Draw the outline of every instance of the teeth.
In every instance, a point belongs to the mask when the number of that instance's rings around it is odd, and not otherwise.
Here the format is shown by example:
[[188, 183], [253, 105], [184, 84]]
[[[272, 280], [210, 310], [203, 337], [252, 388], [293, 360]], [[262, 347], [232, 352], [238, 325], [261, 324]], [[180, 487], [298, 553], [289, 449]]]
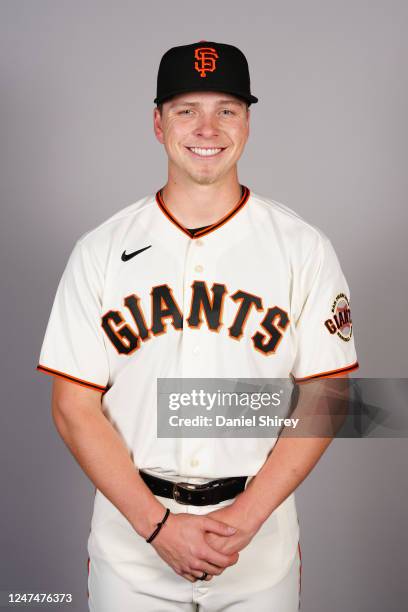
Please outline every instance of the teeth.
[[218, 154], [222, 149], [220, 148], [205, 149], [203, 148], [196, 148], [190, 147], [190, 150], [197, 154], [201, 156], [206, 156]]

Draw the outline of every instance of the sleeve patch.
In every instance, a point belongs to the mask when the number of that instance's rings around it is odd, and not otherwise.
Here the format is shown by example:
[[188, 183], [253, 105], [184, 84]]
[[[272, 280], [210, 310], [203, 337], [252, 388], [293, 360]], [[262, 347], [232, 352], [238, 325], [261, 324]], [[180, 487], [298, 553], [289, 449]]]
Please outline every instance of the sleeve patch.
[[350, 342], [352, 335], [352, 322], [350, 308], [350, 303], [348, 297], [343, 293], [339, 293], [333, 301], [331, 309], [331, 316], [323, 322], [324, 324], [330, 334], [334, 335], [335, 334], [345, 342]]

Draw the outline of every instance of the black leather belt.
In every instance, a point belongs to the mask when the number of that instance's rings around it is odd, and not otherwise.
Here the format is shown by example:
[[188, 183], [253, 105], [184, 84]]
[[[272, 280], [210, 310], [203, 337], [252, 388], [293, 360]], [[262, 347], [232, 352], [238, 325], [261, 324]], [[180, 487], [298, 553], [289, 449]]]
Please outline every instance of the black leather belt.
[[139, 474], [152, 492], [153, 494], [172, 499], [181, 504], [201, 506], [218, 504], [222, 501], [233, 498], [244, 490], [248, 476], [241, 476], [217, 479], [203, 484], [196, 484], [184, 482], [175, 482], [162, 478], [154, 476], [139, 469]]

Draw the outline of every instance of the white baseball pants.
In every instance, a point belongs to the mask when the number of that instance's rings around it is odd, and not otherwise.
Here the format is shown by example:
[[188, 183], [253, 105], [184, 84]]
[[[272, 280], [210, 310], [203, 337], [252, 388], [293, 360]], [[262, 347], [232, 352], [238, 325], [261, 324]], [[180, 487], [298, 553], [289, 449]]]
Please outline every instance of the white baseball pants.
[[[110, 507], [110, 515], [92, 526], [88, 544], [88, 599], [90, 612], [112, 612], [116, 610], [123, 612], [247, 612], [252, 609], [258, 612], [298, 612], [300, 605], [301, 567], [301, 553], [299, 543], [285, 567], [277, 567], [276, 563], [279, 558], [273, 548], [276, 543], [276, 521], [270, 516], [248, 545], [241, 551], [238, 562], [210, 580], [191, 583], [177, 574], [156, 552], [153, 547], [136, 533], [125, 518], [106, 500]], [[156, 496], [173, 513], [185, 512], [195, 514], [205, 514], [232, 503], [233, 499], [209, 506], [182, 505], [172, 499]], [[196, 483], [200, 480], [191, 478], [185, 480]]]

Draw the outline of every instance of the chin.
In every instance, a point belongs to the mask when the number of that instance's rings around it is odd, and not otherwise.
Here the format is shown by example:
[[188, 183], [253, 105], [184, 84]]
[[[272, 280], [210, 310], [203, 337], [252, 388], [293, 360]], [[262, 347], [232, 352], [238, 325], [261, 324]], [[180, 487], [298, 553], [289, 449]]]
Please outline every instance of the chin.
[[202, 176], [192, 176], [192, 178], [197, 184], [204, 185], [208, 185], [212, 184], [216, 182], [218, 178], [218, 176], [206, 176], [200, 175]]
[[216, 179], [216, 177], [207, 175], [202, 175], [198, 176], [195, 176], [196, 183], [197, 182], [201, 184], [209, 184], [213, 183]]
[[190, 172], [189, 174], [191, 178], [196, 184], [203, 185], [210, 185], [216, 183], [225, 173], [220, 171], [216, 172], [212, 172]]

